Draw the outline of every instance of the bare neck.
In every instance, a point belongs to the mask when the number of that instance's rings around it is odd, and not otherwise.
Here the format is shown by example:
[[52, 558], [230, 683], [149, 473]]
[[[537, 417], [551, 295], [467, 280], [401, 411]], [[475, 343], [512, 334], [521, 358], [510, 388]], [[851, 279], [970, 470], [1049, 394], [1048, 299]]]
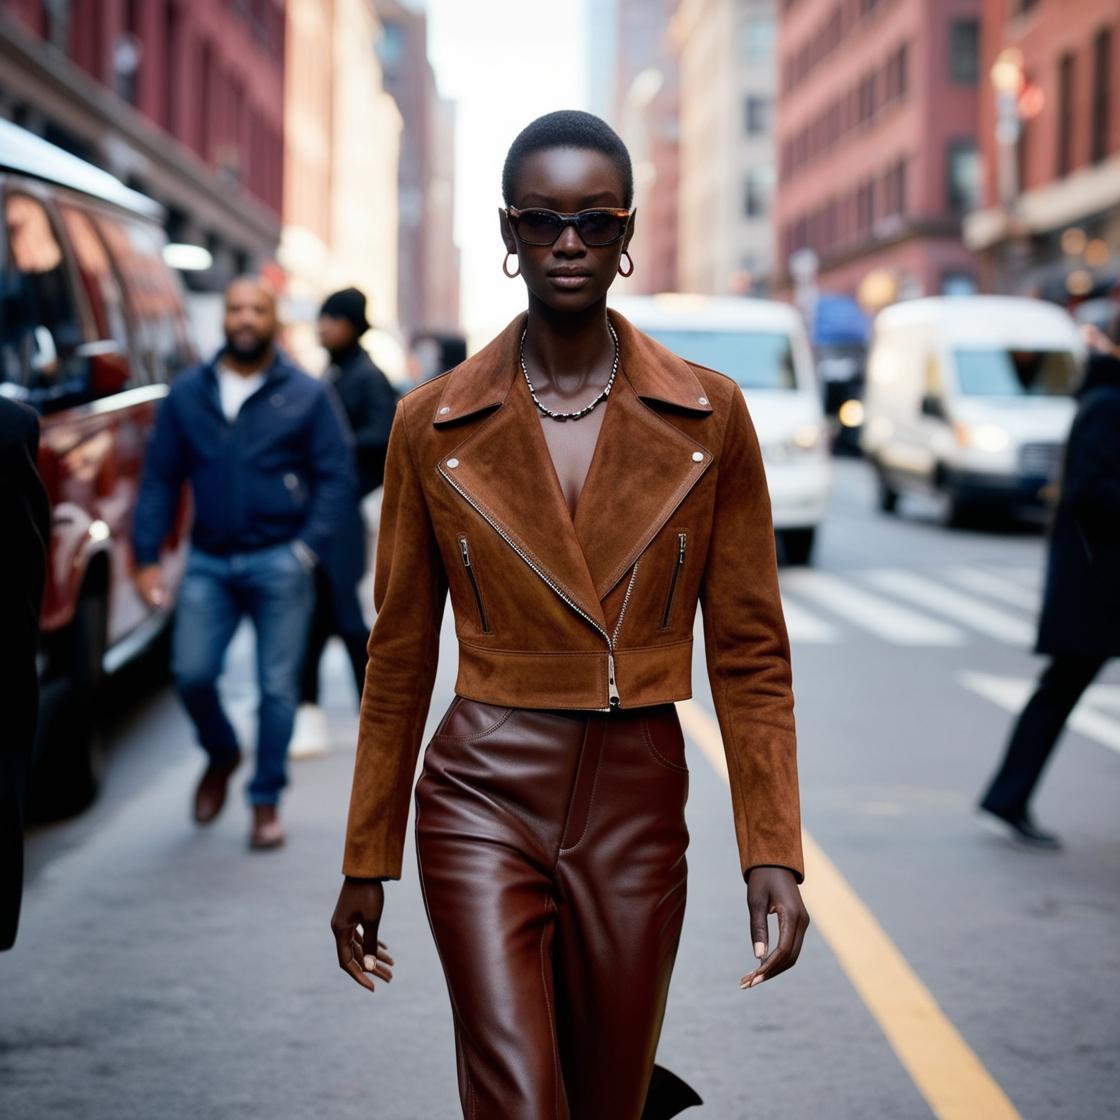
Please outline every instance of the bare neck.
[[605, 382], [613, 362], [614, 345], [608, 324], [605, 301], [599, 302], [584, 311], [575, 313], [558, 313], [531, 298], [525, 338], [525, 360], [535, 383], [545, 386], [551, 384], [562, 390], [570, 390], [593, 382]]

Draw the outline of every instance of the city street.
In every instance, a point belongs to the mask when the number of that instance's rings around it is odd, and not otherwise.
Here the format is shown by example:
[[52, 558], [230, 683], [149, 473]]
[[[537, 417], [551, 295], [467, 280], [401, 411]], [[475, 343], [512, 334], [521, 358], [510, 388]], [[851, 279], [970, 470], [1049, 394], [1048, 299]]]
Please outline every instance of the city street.
[[[897, 519], [877, 512], [866, 466], [839, 459], [830, 509], [813, 568], [785, 569], [782, 578], [794, 653], [804, 819], [812, 855], [805, 893], [814, 920], [797, 969], [749, 993], [737, 986], [753, 962], [726, 784], [711, 760], [713, 710], [698, 642], [694, 699], [683, 713], [690, 750], [691, 897], [658, 1060], [696, 1086], [714, 1120], [766, 1114], [795, 1118], [1095, 1118], [1114, 1114], [1120, 1087], [1120, 830], [1120, 665], [1111, 666], [1080, 708], [1043, 782], [1035, 811], [1066, 843], [1060, 854], [1027, 852], [981, 826], [973, 807], [1042, 660], [1029, 653], [1045, 550], [1043, 537], [1029, 526], [973, 531], [943, 529], [934, 503], [903, 503]], [[16, 948], [0, 958], [0, 1112], [7, 1120], [224, 1118], [424, 1120], [458, 1115], [449, 1007], [410, 856], [402, 883], [389, 885], [382, 934], [397, 962], [394, 982], [369, 996], [339, 972], [328, 922], [337, 890], [356, 721], [342, 649], [330, 649], [328, 701], [335, 748], [324, 758], [293, 762], [286, 810], [289, 844], [277, 853], [249, 854], [246, 811], [237, 797], [214, 826], [202, 832], [190, 823], [187, 803], [202, 762], [175, 696], [165, 687], [112, 717], [104, 794], [81, 818], [30, 835], [24, 917]], [[225, 691], [242, 727], [252, 720], [251, 634], [241, 633], [230, 658]], [[448, 628], [428, 727], [433, 728], [453, 694], [454, 641]]]

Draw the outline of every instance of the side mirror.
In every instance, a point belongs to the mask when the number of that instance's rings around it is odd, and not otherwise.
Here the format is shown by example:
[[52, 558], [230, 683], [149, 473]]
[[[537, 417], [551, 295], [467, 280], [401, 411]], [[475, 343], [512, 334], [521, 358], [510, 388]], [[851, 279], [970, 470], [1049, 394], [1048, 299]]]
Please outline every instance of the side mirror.
[[938, 395], [928, 393], [922, 396], [920, 410], [922, 415], [948, 422], [948, 417], [946, 413], [943, 401]]
[[34, 371], [47, 374], [52, 374], [57, 370], [58, 362], [58, 353], [51, 331], [44, 325], [40, 324], [33, 329], [32, 336], [32, 348], [30, 360], [31, 367]]

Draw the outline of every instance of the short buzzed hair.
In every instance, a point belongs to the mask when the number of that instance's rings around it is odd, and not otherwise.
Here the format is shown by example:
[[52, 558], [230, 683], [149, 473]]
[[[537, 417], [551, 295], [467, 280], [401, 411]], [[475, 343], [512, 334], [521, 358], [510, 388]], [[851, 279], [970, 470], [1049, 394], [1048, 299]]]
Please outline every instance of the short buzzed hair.
[[633, 200], [633, 173], [629, 152], [618, 134], [602, 119], [592, 114], [576, 110], [561, 110], [539, 117], [522, 130], [511, 145], [504, 164], [502, 176], [502, 191], [506, 205], [512, 205], [518, 173], [525, 158], [539, 151], [555, 148], [572, 148], [598, 151], [606, 155], [614, 162], [619, 174], [623, 190], [623, 205], [629, 209]]

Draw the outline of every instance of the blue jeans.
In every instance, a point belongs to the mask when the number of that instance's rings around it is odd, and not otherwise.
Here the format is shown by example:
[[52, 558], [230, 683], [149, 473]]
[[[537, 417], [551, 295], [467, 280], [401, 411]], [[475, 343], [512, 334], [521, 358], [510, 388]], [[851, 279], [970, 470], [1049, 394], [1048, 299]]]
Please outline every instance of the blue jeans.
[[196, 728], [200, 743], [214, 765], [231, 762], [240, 749], [234, 730], [222, 706], [216, 686], [230, 642], [242, 618], [251, 617], [257, 636], [257, 669], [260, 694], [256, 768], [247, 793], [252, 804], [275, 805], [287, 781], [287, 755], [299, 694], [299, 682], [312, 606], [312, 578], [287, 543], [253, 552], [216, 556], [192, 550], [179, 592], [173, 643], [173, 673], [180, 696]]

